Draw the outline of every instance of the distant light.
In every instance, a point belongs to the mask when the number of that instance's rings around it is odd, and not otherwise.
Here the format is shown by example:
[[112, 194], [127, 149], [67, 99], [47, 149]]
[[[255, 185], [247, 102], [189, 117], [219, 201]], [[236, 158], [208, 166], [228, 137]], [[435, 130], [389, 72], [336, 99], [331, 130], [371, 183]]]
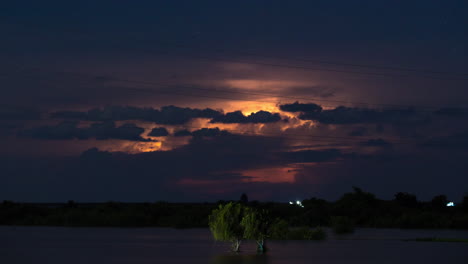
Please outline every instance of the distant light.
[[303, 208], [305, 206], [303, 206], [301, 201], [297, 200], [296, 201], [296, 202], [289, 201], [289, 204], [292, 205], [297, 204], [295, 205], [299, 206]]
[[449, 202], [449, 204], [448, 202], [446, 206], [449, 207], [454, 207], [455, 206], [454, 202]]

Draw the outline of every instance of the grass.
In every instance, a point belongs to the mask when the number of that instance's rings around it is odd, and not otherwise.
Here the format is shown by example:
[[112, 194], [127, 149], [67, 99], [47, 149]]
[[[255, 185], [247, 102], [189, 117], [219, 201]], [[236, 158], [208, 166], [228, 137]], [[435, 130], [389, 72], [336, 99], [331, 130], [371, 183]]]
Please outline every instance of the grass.
[[430, 237], [426, 238], [423, 238], [407, 239], [403, 241], [408, 241], [425, 242], [443, 242], [462, 243], [468, 243], [468, 239], [456, 238], [443, 238]]

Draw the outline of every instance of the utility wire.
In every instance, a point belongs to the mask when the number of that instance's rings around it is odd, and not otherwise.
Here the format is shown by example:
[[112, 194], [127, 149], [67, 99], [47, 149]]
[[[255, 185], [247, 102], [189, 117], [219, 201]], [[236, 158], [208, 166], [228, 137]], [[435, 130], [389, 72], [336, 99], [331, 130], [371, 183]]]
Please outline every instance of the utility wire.
[[[447, 107], [441, 106], [419, 106], [413, 105], [391, 104], [368, 103], [364, 102], [358, 102], [339, 100], [334, 100], [311, 97], [288, 96], [266, 93], [251, 92], [215, 89], [192, 86], [180, 85], [168, 83], [149, 81], [143, 81], [128, 79], [111, 77], [109, 81], [123, 82], [128, 83], [165, 87], [170, 87], [178, 89], [187, 89], [209, 91], [222, 93], [239, 94], [249, 95], [270, 97], [309, 101], [337, 103], [361, 105], [368, 106], [367, 105], [389, 107], [400, 107], [406, 109], [384, 109], [387, 111], [400, 111], [410, 109], [422, 112], [434, 112], [432, 111], [422, 110], [424, 109], [430, 109], [437, 110], [443, 108], [454, 108], [454, 106]], [[178, 92], [163, 90], [157, 90], [146, 88], [127, 87], [123, 89], [131, 90], [135, 90], [147, 92], [173, 94], [183, 96], [202, 97], [207, 98], [231, 100], [269, 103], [277, 103], [277, 102], [237, 98], [208, 95], [192, 94], [185, 94]], [[88, 77], [96, 79], [103, 78], [103, 76], [90, 74], [65, 71], [55, 72], [53, 73], [60, 74], [65, 74]], [[333, 108], [337, 106], [325, 105], [320, 106]], [[0, 74], [0, 76], [8, 76], [5, 74]], [[418, 106], [418, 109], [413, 109]], [[121, 90], [124, 87], [120, 87]]]
[[[209, 51], [214, 51], [220, 53], [226, 53], [230, 54], [235, 53], [243, 55], [273, 59], [289, 60], [303, 62], [307, 62], [319, 64], [324, 64], [340, 66], [349, 67], [353, 67], [375, 69], [382, 70], [401, 71], [405, 71], [418, 73], [431, 74], [435, 74], [452, 75], [464, 77], [468, 77], [468, 73], [453, 72], [445, 71], [440, 71], [425, 69], [421, 69], [401, 67], [388, 66], [365, 64], [361, 64], [340, 62], [324, 60], [320, 60], [304, 58], [291, 57], [281, 56], [275, 55], [275, 56], [260, 54], [256, 52], [248, 51], [236, 50], [232, 50], [217, 48], [210, 48]], [[164, 41], [158, 41], [161, 45], [172, 46], [185, 49], [194, 48], [194, 46], [176, 42]], [[204, 48], [199, 46], [195, 46], [195, 48]], [[205, 47], [205, 51], [207, 50]]]
[[[411, 78], [423, 78], [439, 80], [449, 80], [468, 81], [468, 78], [448, 78], [431, 76], [419, 75], [408, 75], [394, 74], [371, 72], [354, 71], [346, 70], [341, 70], [325, 68], [313, 67], [296, 65], [276, 63], [272, 63], [252, 61], [224, 58], [216, 57], [194, 54], [171, 54], [179, 57], [183, 56], [187, 56], [198, 59], [210, 61], [217, 61], [235, 63], [239, 63], [255, 65], [274, 67], [287, 68], [291, 69], [311, 71], [324, 72], [330, 72], [351, 74], [366, 75], [385, 77]], [[154, 51], [145, 51], [148, 53], [154, 53]]]

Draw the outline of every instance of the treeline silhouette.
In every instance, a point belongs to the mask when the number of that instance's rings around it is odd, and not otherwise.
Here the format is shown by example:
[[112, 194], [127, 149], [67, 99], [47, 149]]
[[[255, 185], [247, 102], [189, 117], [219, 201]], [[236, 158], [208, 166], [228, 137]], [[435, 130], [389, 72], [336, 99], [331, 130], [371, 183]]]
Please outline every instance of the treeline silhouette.
[[[242, 195], [239, 202], [248, 204], [252, 208], [264, 209], [270, 212], [271, 217], [282, 219], [291, 227], [305, 227], [329, 226], [338, 229], [348, 229], [354, 226], [361, 227], [388, 228], [441, 228], [468, 229], [468, 195], [458, 204], [453, 207], [447, 207], [448, 200], [445, 195], [435, 196], [432, 200], [423, 202], [418, 200], [416, 196], [412, 194], [400, 192], [396, 194], [393, 200], [380, 200], [373, 194], [355, 187], [353, 191], [343, 195], [339, 200], [332, 202], [317, 198], [312, 198], [302, 201], [303, 208], [295, 204], [271, 202], [248, 201], [247, 195]], [[90, 204], [82, 204], [71, 201], [61, 204], [45, 204], [17, 203], [5, 200], [0, 206], [0, 225], [74, 226], [119, 227], [150, 227], [201, 228], [208, 227], [208, 217], [219, 204], [226, 204], [232, 201], [219, 201], [215, 203], [172, 203], [166, 202], [144, 203], [127, 203], [113, 202]]]

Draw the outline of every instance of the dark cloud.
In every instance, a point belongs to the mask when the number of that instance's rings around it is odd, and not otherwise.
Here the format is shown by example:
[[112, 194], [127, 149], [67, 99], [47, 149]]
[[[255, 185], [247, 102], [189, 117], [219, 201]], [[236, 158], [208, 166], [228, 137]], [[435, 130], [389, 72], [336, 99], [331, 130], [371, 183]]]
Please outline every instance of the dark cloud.
[[379, 138], [377, 139], [371, 139], [360, 143], [360, 145], [364, 146], [375, 147], [389, 147], [393, 144], [383, 139]]
[[191, 136], [192, 134], [189, 130], [185, 129], [183, 130], [179, 130], [175, 132], [174, 131], [174, 136], [176, 137]]
[[72, 139], [77, 138], [84, 139], [87, 137], [85, 132], [77, 127], [78, 122], [72, 121], [66, 121], [58, 124], [54, 126], [44, 126], [30, 129], [18, 132], [18, 135], [22, 137], [28, 137], [36, 139]]
[[287, 112], [320, 112], [322, 111], [322, 107], [319, 105], [312, 103], [303, 104], [296, 101], [296, 102], [292, 104], [288, 104], [280, 105], [280, 110]]
[[110, 121], [133, 120], [137, 120], [153, 122], [161, 124], [175, 125], [176, 124], [183, 124], [194, 118], [214, 118], [223, 114], [218, 111], [209, 108], [203, 109], [184, 108], [171, 105], [169, 106], [163, 106], [160, 110], [152, 108], [143, 108], [127, 106], [114, 106], [102, 108], [95, 108], [85, 112], [65, 111], [52, 113], [51, 118], [74, 119], [96, 121]]
[[159, 128], [153, 128], [149, 134], [147, 135], [150, 136], [155, 137], [168, 136], [169, 134], [166, 128], [162, 127], [157, 127]]
[[299, 118], [305, 120], [313, 120], [325, 124], [379, 124], [383, 123], [406, 124], [426, 123], [430, 121], [428, 117], [419, 113], [414, 108], [400, 109], [382, 109], [384, 110], [365, 108], [358, 108], [341, 106], [328, 110], [324, 110], [319, 106], [315, 104], [303, 104], [296, 102], [291, 104], [280, 105], [280, 110], [292, 112], [300, 112]]
[[144, 129], [133, 124], [124, 124], [118, 127], [112, 122], [95, 123], [86, 128], [80, 128], [77, 121], [65, 121], [53, 126], [44, 126], [21, 131], [17, 133], [21, 137], [27, 137], [37, 139], [63, 140], [78, 139], [84, 140], [85, 139], [94, 138], [98, 140], [117, 139], [136, 141], [142, 141], [146, 142], [151, 140], [142, 138], [141, 135], [144, 131]]
[[[453, 74], [419, 74], [423, 69], [456, 73], [467, 72], [466, 31], [466, 1], [432, 1], [422, 4], [417, 1], [366, 1], [365, 7], [350, 1], [304, 1], [301, 9], [294, 1], [265, 6], [263, 2], [252, 1], [237, 5], [218, 0], [216, 5], [187, 0], [182, 6], [179, 1], [153, 1], [146, 4], [127, 4], [122, 1], [96, 1], [90, 9], [89, 4], [59, 5], [42, 1], [5, 1], [0, 10], [1, 26], [5, 35], [0, 43], [1, 94], [0, 103], [33, 106], [48, 112], [58, 109], [89, 109], [110, 104], [144, 106], [189, 105], [200, 109], [171, 107], [162, 109], [118, 107], [99, 108], [94, 111], [53, 113], [55, 117], [67, 120], [109, 122], [140, 120], [169, 125], [180, 125], [195, 117], [219, 118], [228, 123], [237, 118], [242, 123], [255, 123], [253, 118], [237, 115], [228, 118], [222, 112], [201, 110], [206, 107], [230, 105], [230, 99], [251, 100], [263, 90], [283, 98], [305, 98], [334, 96], [336, 100], [374, 104], [466, 105], [468, 94], [465, 81], [427, 79], [433, 77], [452, 80]], [[67, 200], [74, 194], [85, 199], [128, 199], [153, 201], [165, 197], [173, 198], [196, 189], [192, 187], [173, 194], [178, 183], [165, 184], [168, 180], [189, 177], [200, 179], [205, 175], [224, 175], [226, 169], [244, 169], [278, 166], [297, 160], [315, 161], [326, 154], [309, 153], [283, 154], [285, 147], [277, 138], [271, 141], [259, 137], [245, 138], [229, 135], [220, 137], [192, 137], [187, 146], [169, 151], [137, 155], [110, 153], [90, 152], [88, 162], [70, 164], [62, 159], [50, 165], [26, 158], [17, 167], [28, 166], [30, 170], [1, 169], [2, 183], [0, 193], [6, 198], [46, 197], [50, 191]], [[350, 161], [345, 167], [338, 156], [335, 166], [324, 166], [322, 173], [304, 174], [306, 178], [337, 178], [331, 192], [343, 192], [336, 186], [368, 184], [387, 192], [392, 181], [400, 183], [395, 189], [440, 191], [441, 182], [456, 191], [466, 185], [466, 157], [453, 159], [454, 148], [466, 154], [468, 147], [461, 136], [452, 133], [466, 130], [465, 113], [459, 109], [443, 109], [427, 115], [434, 118], [430, 124], [409, 126], [393, 124], [419, 124], [427, 121], [427, 116], [419, 112], [353, 108], [320, 109], [317, 104], [301, 104], [297, 102], [281, 108], [296, 113], [304, 119], [323, 123], [312, 127], [290, 118], [292, 126], [283, 132], [291, 134], [289, 140], [298, 150], [344, 147], [343, 141], [330, 146], [322, 136], [344, 137], [356, 126], [366, 126], [369, 134], [381, 132], [376, 138], [424, 136], [413, 138], [419, 142], [432, 137], [426, 148], [405, 144], [411, 153], [398, 163], [372, 160]], [[10, 142], [10, 135], [27, 127], [43, 126], [47, 121], [19, 122], [2, 122], [17, 119], [38, 119], [38, 114], [21, 112], [0, 114], [0, 132], [9, 136], [2, 138], [2, 149], [27, 156], [27, 149], [37, 149], [51, 145], [50, 141], [15, 139]], [[36, 136], [63, 138], [87, 138], [91, 135], [104, 139], [115, 133], [121, 138], [139, 138], [137, 127], [125, 126], [117, 134], [115, 126], [102, 124], [84, 129], [77, 125], [65, 123], [57, 127], [35, 131]], [[274, 197], [322, 187], [311, 184], [273, 185], [237, 185], [257, 193], [271, 191]], [[199, 60], [200, 51], [206, 57], [219, 57], [219, 43], [227, 51], [223, 60]], [[61, 146], [64, 155], [72, 152], [77, 141], [53, 143]], [[209, 186], [223, 197], [237, 186]], [[420, 160], [412, 154], [419, 151], [440, 156], [434, 159]], [[292, 136], [295, 131], [316, 135], [314, 141]], [[241, 51], [248, 51], [264, 57], [259, 64]], [[262, 128], [266, 132], [278, 132], [279, 123]], [[264, 62], [276, 62], [287, 67], [264, 67]], [[382, 74], [388, 77], [355, 74], [351, 71]], [[160, 39], [172, 40], [183, 45], [165, 45]], [[183, 12], [184, 22], [174, 24], [174, 18]], [[2, 161], [2, 168], [11, 168], [8, 157]], [[336, 42], [349, 48], [336, 50]], [[452, 175], [458, 175], [461, 180], [452, 183]], [[309, 61], [324, 60], [320, 67]], [[35, 68], [34, 72], [25, 72], [24, 66]], [[396, 65], [404, 72], [388, 70]], [[185, 144], [188, 140], [177, 138], [173, 140]], [[230, 174], [229, 179], [235, 180], [239, 174]], [[163, 45], [166, 53], [157, 52]], [[306, 125], [293, 129], [299, 122]], [[405, 73], [404, 68], [416, 69]], [[325, 124], [344, 124], [338, 127]], [[102, 147], [108, 142], [97, 142]]]
[[333, 160], [343, 155], [340, 151], [336, 149], [329, 149], [327, 150], [307, 150], [303, 151], [285, 152], [281, 155], [287, 162], [294, 163], [320, 162], [324, 162]]
[[305, 120], [315, 120], [325, 124], [354, 124], [377, 123], [402, 123], [417, 115], [414, 109], [399, 110], [381, 110], [361, 108], [353, 108], [341, 106], [330, 110], [324, 110], [320, 112], [304, 112], [298, 117]]
[[111, 122], [105, 122], [103, 123], [96, 123], [91, 125], [90, 128], [86, 129], [87, 132], [90, 137], [94, 137], [99, 140], [112, 139], [117, 139], [137, 141], [153, 141], [153, 140], [141, 138], [141, 134], [144, 132], [144, 128], [139, 127], [134, 124], [124, 124], [118, 127], [115, 126], [115, 123]]
[[218, 128], [201, 128], [203, 129], [196, 130], [192, 132], [192, 135], [195, 137], [208, 137], [223, 136], [230, 135], [230, 133], [229, 132], [225, 130], [221, 130]]
[[251, 113], [250, 115], [246, 116], [240, 111], [231, 112], [214, 118], [209, 122], [214, 123], [270, 123], [279, 121], [282, 119], [278, 113], [272, 113], [265, 111], [259, 111], [255, 113]]
[[102, 160], [107, 160], [111, 158], [112, 158], [112, 153], [107, 151], [101, 151], [97, 148], [92, 148], [87, 150], [82, 153], [81, 154], [79, 158], [82, 160], [86, 160], [93, 161], [97, 163], [104, 161]]
[[[417, 156], [377, 157], [358, 156], [351, 158], [335, 149], [312, 151], [283, 152], [287, 142], [280, 138], [251, 136], [228, 135], [221, 137], [214, 137], [207, 140], [201, 138], [179, 148], [167, 151], [133, 154], [100, 151], [94, 148], [84, 152], [79, 159], [70, 159], [58, 158], [53, 160], [0, 158], [0, 165], [3, 169], [3, 183], [0, 187], [3, 198], [42, 201], [65, 201], [71, 199], [83, 201], [105, 201], [110, 199], [124, 201], [152, 201], [166, 199], [173, 201], [213, 201], [219, 199], [229, 199], [234, 192], [238, 198], [239, 193], [246, 191], [252, 196], [262, 193], [261, 200], [286, 200], [292, 197], [307, 197], [319, 195], [328, 199], [336, 197], [354, 185], [362, 186], [372, 192], [378, 191], [378, 197], [392, 195], [397, 191], [414, 191], [423, 182], [431, 182], [430, 189], [418, 190], [427, 195], [436, 192], [447, 191], [457, 195], [461, 192], [456, 186], [465, 186], [466, 181], [464, 160], [466, 156], [444, 160], [439, 157], [422, 158]], [[290, 171], [295, 174], [296, 183], [245, 182], [250, 179], [238, 171], [243, 171], [313, 162], [313, 166]], [[447, 175], [453, 182], [447, 183], [447, 178], [440, 178], [440, 175]], [[41, 171], [40, 177], [36, 177], [36, 171]], [[187, 179], [193, 180], [185, 183], [180, 182]]]
[[185, 129], [183, 130], [179, 130], [174, 133], [174, 136], [178, 137], [187, 136], [192, 136], [196, 138], [206, 137], [210, 137], [223, 136], [231, 135], [232, 134], [225, 130], [221, 130], [218, 128], [201, 128], [203, 129], [195, 130], [191, 132]]

